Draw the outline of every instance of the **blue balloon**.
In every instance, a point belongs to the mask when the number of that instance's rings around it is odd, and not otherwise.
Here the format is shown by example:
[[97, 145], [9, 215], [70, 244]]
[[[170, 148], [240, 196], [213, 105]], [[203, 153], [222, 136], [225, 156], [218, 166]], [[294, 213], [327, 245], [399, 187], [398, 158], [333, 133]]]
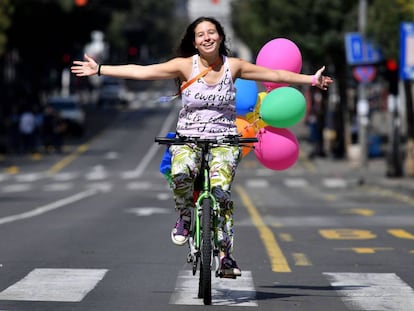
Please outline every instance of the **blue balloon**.
[[255, 106], [258, 98], [258, 88], [256, 82], [251, 80], [246, 80], [238, 78], [235, 82], [236, 94], [236, 115], [243, 116], [250, 112], [254, 111]]

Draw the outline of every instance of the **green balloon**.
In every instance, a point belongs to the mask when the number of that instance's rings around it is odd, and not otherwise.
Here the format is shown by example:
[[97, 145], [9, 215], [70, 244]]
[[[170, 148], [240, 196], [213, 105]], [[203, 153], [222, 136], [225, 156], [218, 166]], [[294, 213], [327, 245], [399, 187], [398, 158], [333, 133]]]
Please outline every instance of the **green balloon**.
[[288, 128], [298, 123], [305, 116], [306, 110], [306, 102], [305, 98], [301, 92], [295, 88], [286, 86], [287, 87], [279, 87], [274, 89], [265, 96], [261, 104], [259, 112], [260, 117], [269, 125], [279, 128]]

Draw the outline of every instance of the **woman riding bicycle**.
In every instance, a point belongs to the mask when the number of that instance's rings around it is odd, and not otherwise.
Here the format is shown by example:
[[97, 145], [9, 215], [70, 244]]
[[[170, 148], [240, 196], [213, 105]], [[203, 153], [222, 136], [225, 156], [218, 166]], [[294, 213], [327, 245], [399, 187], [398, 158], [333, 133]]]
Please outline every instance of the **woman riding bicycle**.
[[[239, 58], [229, 57], [229, 51], [226, 45], [226, 37], [222, 26], [216, 19], [209, 17], [200, 17], [188, 26], [177, 50], [177, 57], [165, 62], [145, 66], [132, 64], [122, 65], [106, 65], [98, 64], [86, 54], [84, 61], [74, 61], [71, 71], [78, 76], [102, 75], [128, 79], [145, 80], [177, 79], [181, 87], [182, 108], [179, 113], [176, 131], [178, 135], [211, 138], [233, 135], [237, 135], [234, 81], [238, 78], [257, 81], [294, 84], [313, 85], [325, 90], [334, 81], [329, 77], [323, 76], [324, 66], [313, 75], [299, 74], [283, 70], [273, 70], [255, 65]], [[231, 199], [231, 186], [237, 166], [241, 158], [241, 147], [233, 146], [218, 146], [212, 148], [210, 166], [212, 191], [220, 205], [219, 236], [221, 270], [228, 275], [241, 276], [241, 271], [233, 256], [233, 205]], [[172, 190], [174, 195], [175, 205], [179, 215], [171, 234], [172, 241], [178, 245], [184, 245], [188, 240], [191, 217], [191, 209], [194, 205], [193, 196], [194, 181], [199, 169], [200, 149], [187, 145], [172, 145], [170, 149], [172, 157], [171, 168]]]

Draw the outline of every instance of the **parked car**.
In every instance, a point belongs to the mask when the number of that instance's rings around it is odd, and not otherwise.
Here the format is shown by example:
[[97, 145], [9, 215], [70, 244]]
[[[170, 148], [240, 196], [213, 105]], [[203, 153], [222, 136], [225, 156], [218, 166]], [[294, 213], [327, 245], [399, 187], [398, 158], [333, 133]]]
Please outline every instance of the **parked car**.
[[85, 113], [77, 97], [73, 96], [57, 96], [48, 98], [47, 105], [51, 106], [54, 110], [58, 112], [60, 116], [66, 123], [66, 128], [67, 134], [79, 137], [84, 134], [85, 124]]
[[127, 98], [128, 94], [126, 87], [123, 80], [111, 77], [102, 77], [101, 86], [100, 84], [97, 103], [99, 107], [118, 105], [125, 106], [128, 102]]

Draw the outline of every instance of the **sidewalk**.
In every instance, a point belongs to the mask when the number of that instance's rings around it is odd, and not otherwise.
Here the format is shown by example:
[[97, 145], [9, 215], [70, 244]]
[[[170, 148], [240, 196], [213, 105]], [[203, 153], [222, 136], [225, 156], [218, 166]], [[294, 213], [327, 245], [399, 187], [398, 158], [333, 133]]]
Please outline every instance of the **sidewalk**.
[[365, 167], [356, 161], [348, 158], [336, 159], [330, 156], [322, 157], [317, 157], [310, 159], [308, 156], [313, 147], [307, 139], [308, 135], [307, 130], [305, 126], [300, 126], [293, 129], [299, 141], [302, 160], [307, 161], [318, 173], [332, 177], [344, 178], [358, 185], [377, 186], [383, 188], [388, 188], [392, 191], [400, 190], [406, 194], [414, 197], [414, 177], [407, 176], [395, 177], [387, 177], [387, 161], [386, 156], [372, 158], [368, 158]]

